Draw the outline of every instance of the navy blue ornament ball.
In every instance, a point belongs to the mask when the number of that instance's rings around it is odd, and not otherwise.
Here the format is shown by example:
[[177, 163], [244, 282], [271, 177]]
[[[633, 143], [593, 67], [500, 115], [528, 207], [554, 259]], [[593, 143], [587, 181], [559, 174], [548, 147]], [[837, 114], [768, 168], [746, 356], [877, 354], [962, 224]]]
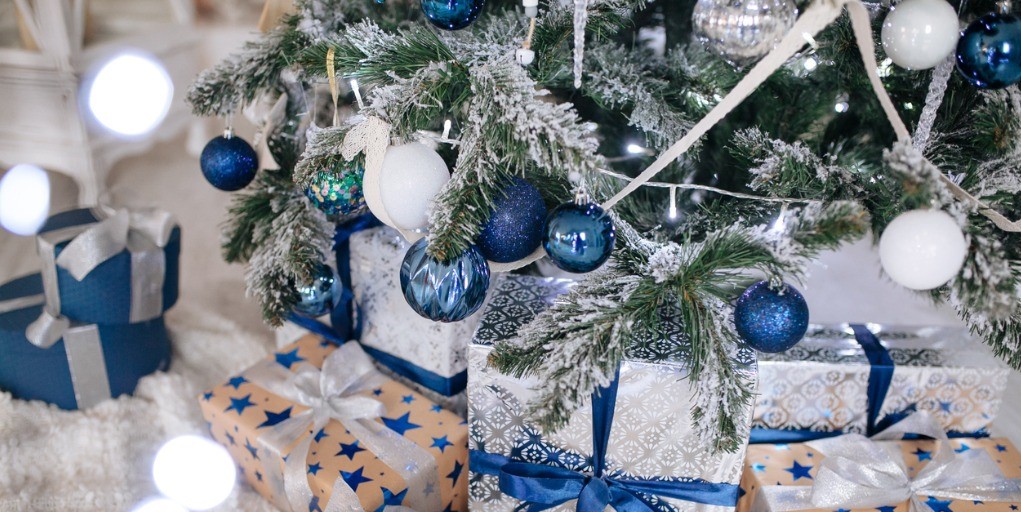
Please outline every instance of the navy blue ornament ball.
[[304, 283], [299, 283], [295, 288], [299, 296], [299, 302], [293, 307], [293, 311], [297, 314], [305, 317], [316, 318], [330, 312], [333, 308], [336, 300], [340, 294], [340, 280], [334, 270], [327, 265], [319, 263], [314, 270], [311, 281]]
[[513, 182], [503, 190], [503, 194], [495, 203], [495, 208], [477, 240], [478, 248], [488, 260], [501, 263], [513, 262], [525, 258], [539, 247], [543, 238], [543, 226], [547, 213], [545, 204], [538, 189], [528, 182], [520, 178], [514, 178]]
[[201, 153], [200, 166], [203, 174], [209, 183], [220, 190], [229, 191], [239, 190], [247, 186], [255, 177], [258, 167], [258, 156], [250, 144], [240, 137], [236, 136], [218, 136], [208, 142]]
[[483, 304], [490, 282], [490, 270], [487, 262], [481, 253], [475, 246], [471, 246], [462, 254], [445, 263], [427, 254], [428, 241], [423, 237], [410, 247], [402, 263], [400, 271], [400, 280], [402, 291], [408, 304], [421, 316], [438, 322], [456, 322], [464, 319], [478, 310]]
[[480, 14], [484, 4], [484, 0], [421, 0], [421, 7], [428, 20], [436, 27], [447, 30], [459, 30], [465, 28], [477, 19]]
[[956, 54], [957, 68], [962, 75], [975, 86], [981, 88], [997, 89], [1007, 87], [1021, 81], [1021, 17], [1014, 15], [993, 13], [982, 17], [970, 24], [962, 33], [958, 43]]
[[809, 310], [806, 301], [798, 290], [785, 283], [781, 291], [771, 289], [768, 282], [761, 281], [746, 289], [738, 299], [735, 307], [734, 316], [737, 332], [748, 345], [757, 351], [771, 353], [782, 352], [791, 348], [803, 338], [808, 328]]
[[568, 202], [560, 205], [549, 214], [544, 225], [544, 248], [553, 263], [559, 268], [568, 272], [579, 273], [589, 272], [598, 268], [611, 256], [615, 243], [615, 228], [609, 215], [598, 205], [594, 203], [579, 204], [574, 202]]

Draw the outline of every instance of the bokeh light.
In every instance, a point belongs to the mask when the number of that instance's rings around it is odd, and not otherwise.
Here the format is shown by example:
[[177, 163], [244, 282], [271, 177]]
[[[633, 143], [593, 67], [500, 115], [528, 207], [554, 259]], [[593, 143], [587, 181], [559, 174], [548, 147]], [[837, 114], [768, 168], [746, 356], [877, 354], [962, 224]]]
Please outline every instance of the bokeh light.
[[112, 132], [125, 137], [139, 137], [152, 131], [162, 122], [169, 110], [173, 96], [173, 82], [161, 63], [154, 58], [137, 52], [126, 52], [118, 55], [105, 62], [91, 80], [86, 84], [88, 109], [99, 124]]
[[236, 474], [234, 463], [225, 448], [204, 437], [190, 435], [175, 438], [167, 442], [157, 453], [153, 466], [153, 477], [157, 487], [163, 495], [191, 510], [207, 510], [223, 502], [230, 494], [235, 484]]
[[43, 225], [47, 218], [50, 206], [50, 181], [45, 171], [35, 165], [22, 164], [12, 167], [0, 180], [0, 224], [10, 232], [20, 235], [34, 235]]

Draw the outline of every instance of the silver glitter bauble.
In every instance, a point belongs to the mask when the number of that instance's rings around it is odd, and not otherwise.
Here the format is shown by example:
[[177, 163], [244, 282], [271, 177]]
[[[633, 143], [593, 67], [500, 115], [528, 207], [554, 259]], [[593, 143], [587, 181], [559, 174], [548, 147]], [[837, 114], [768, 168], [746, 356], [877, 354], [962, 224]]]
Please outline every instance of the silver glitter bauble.
[[735, 65], [741, 66], [751, 63], [768, 53], [778, 43], [794, 24], [798, 15], [797, 6], [790, 0], [699, 0], [694, 8], [693, 23], [695, 35], [711, 50]]

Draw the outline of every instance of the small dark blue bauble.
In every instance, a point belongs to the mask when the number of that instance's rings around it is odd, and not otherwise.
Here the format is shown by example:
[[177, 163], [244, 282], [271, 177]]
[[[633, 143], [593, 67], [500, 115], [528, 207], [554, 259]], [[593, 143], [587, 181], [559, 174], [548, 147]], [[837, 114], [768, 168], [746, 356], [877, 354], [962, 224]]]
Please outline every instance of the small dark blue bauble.
[[486, 260], [475, 246], [470, 246], [464, 253], [448, 262], [441, 262], [427, 253], [428, 240], [422, 238], [412, 245], [404, 258], [400, 271], [400, 284], [407, 303], [421, 316], [438, 322], [456, 322], [464, 319], [479, 309], [484, 301], [490, 282], [490, 270]]
[[761, 352], [773, 353], [786, 351], [799, 342], [807, 331], [809, 319], [809, 310], [806, 301], [798, 290], [785, 283], [780, 292], [771, 289], [768, 282], [760, 281], [744, 291], [737, 301], [734, 313], [735, 326], [739, 335], [752, 348]]
[[543, 238], [543, 226], [547, 211], [539, 191], [530, 183], [520, 178], [514, 178], [513, 182], [503, 190], [503, 196], [496, 200], [494, 209], [477, 240], [478, 248], [488, 260], [501, 263], [513, 262], [525, 258], [539, 247]]
[[300, 301], [293, 307], [293, 311], [299, 315], [311, 318], [316, 318], [330, 312], [333, 308], [336, 300], [340, 294], [339, 290], [340, 280], [332, 268], [325, 264], [319, 263], [314, 270], [311, 281], [306, 283], [300, 283], [296, 288]]
[[218, 136], [208, 142], [201, 153], [200, 166], [203, 173], [208, 182], [218, 189], [226, 191], [235, 191], [244, 188], [254, 179], [258, 166], [258, 157], [251, 145], [243, 139], [237, 136], [226, 137]]
[[465, 28], [477, 19], [480, 14], [484, 4], [484, 0], [421, 0], [421, 7], [428, 20], [436, 27], [447, 30], [459, 30]]
[[568, 272], [579, 273], [589, 272], [598, 268], [611, 256], [615, 243], [615, 229], [612, 220], [600, 206], [594, 203], [580, 204], [569, 202], [560, 205], [549, 214], [544, 225], [544, 248], [553, 263], [559, 268]]
[[956, 54], [957, 68], [962, 75], [975, 86], [981, 88], [997, 89], [1007, 87], [1021, 81], [1021, 17], [1005, 14], [988, 14], [971, 23], [962, 33], [958, 43]]

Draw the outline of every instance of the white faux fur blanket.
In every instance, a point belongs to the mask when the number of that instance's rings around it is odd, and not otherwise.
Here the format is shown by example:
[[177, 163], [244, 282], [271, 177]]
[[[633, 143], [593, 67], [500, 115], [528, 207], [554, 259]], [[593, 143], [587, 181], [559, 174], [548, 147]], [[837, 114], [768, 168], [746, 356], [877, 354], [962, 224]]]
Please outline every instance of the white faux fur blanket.
[[[167, 321], [175, 348], [170, 371], [149, 376], [142, 380], [135, 395], [105, 402], [88, 411], [68, 412], [43, 403], [14, 400], [8, 393], [0, 393], [0, 511], [129, 511], [142, 500], [159, 495], [152, 480], [151, 466], [156, 452], [164, 442], [181, 434], [208, 434], [195, 397], [204, 389], [225, 380], [229, 375], [245, 368], [273, 349], [265, 335], [250, 333], [230, 320], [214, 316], [182, 303], [168, 314]], [[240, 480], [231, 496], [217, 511], [272, 511], [272, 506]]]

